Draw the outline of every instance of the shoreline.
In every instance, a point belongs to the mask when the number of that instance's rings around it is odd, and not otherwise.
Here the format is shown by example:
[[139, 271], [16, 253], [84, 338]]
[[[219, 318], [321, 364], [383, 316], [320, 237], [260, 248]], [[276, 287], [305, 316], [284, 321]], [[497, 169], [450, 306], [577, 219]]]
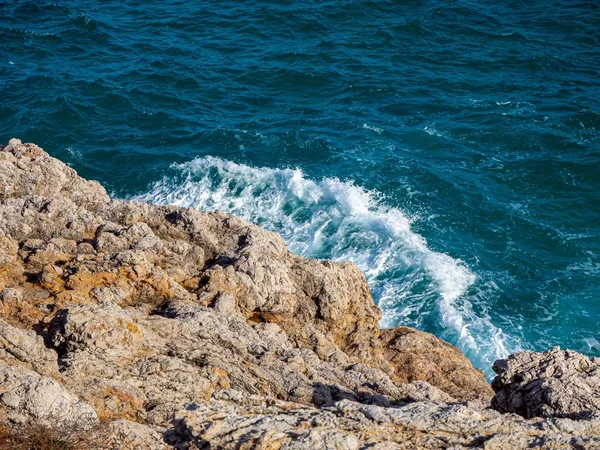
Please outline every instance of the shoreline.
[[60, 427], [70, 423], [109, 423], [115, 449], [129, 438], [139, 448], [237, 448], [250, 442], [248, 448], [437, 448], [473, 446], [484, 448], [558, 448], [551, 445], [600, 447], [600, 362], [571, 351], [521, 352], [493, 364], [498, 375], [491, 386], [459, 349], [428, 333], [405, 327], [380, 330], [381, 311], [374, 303], [364, 276], [354, 264], [308, 259], [291, 253], [279, 235], [224, 213], [111, 199], [99, 183], [80, 178], [75, 171], [34, 145], [14, 139], [0, 149], [0, 250], [0, 419], [9, 430], [34, 423]]

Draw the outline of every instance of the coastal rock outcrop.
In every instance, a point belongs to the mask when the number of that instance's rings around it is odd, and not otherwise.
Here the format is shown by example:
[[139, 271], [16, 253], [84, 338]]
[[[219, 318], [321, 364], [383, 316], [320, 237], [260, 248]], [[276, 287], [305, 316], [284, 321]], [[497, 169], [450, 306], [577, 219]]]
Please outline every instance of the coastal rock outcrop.
[[528, 421], [520, 417], [507, 416], [492, 410], [477, 411], [463, 404], [440, 404], [433, 402], [418, 402], [392, 408], [343, 400], [319, 409], [278, 401], [246, 396], [233, 392], [224, 392], [204, 404], [191, 404], [176, 414], [173, 443], [192, 442], [200, 448], [251, 448], [312, 449], [316, 448], [352, 450], [365, 449], [457, 449], [480, 448], [495, 450], [530, 448], [561, 449], [600, 448], [597, 422], [581, 421], [545, 422], [541, 419]]
[[517, 413], [527, 418], [536, 417], [558, 417], [583, 418], [598, 417], [600, 413], [600, 361], [596, 358], [591, 359], [574, 351], [562, 350], [557, 346], [546, 352], [540, 353], [526, 351], [513, 354], [509, 358], [496, 361], [492, 369], [498, 374], [492, 385], [496, 393], [492, 401], [493, 407], [500, 411]]
[[[74, 171], [36, 146], [13, 139], [0, 152], [0, 423], [0, 449], [3, 430], [37, 422], [49, 426], [71, 422], [108, 423], [114, 448], [164, 449], [223, 448], [452, 448], [600, 447], [600, 422], [563, 419], [527, 419], [513, 414], [502, 414], [488, 407], [492, 393], [482, 374], [454, 347], [429, 334], [403, 327], [380, 332], [381, 312], [373, 302], [366, 280], [354, 264], [307, 259], [289, 252], [281, 237], [228, 214], [110, 199], [100, 184], [82, 179]], [[503, 410], [502, 394], [514, 405], [512, 393], [523, 364], [509, 365], [496, 384], [495, 407]], [[550, 402], [554, 409], [545, 409], [545, 415], [575, 416], [588, 406], [579, 401], [564, 415], [565, 405]], [[577, 393], [593, 387], [595, 374], [577, 381]], [[535, 377], [542, 361], [532, 360], [530, 371]], [[536, 399], [524, 396], [524, 405], [534, 407]]]
[[476, 400], [489, 401], [494, 394], [483, 373], [475, 370], [470, 362], [458, 348], [442, 340], [431, 334], [411, 328], [402, 326], [391, 329], [382, 330], [381, 338], [384, 349], [384, 355], [391, 363], [394, 368], [394, 379], [403, 383], [419, 380], [423, 380], [451, 395], [456, 399], [461, 401]]

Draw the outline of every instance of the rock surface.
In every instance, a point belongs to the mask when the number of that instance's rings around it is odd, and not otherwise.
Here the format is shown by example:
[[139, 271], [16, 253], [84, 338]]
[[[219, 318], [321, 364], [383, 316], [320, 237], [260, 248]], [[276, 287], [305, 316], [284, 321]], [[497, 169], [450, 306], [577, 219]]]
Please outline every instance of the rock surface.
[[570, 448], [600, 448], [597, 422], [563, 420], [550, 422], [541, 419], [528, 421], [520, 417], [503, 415], [493, 410], [476, 411], [463, 404], [440, 404], [433, 402], [415, 402], [402, 407], [390, 408], [344, 400], [317, 410], [300, 405], [245, 396], [238, 393], [222, 393], [218, 398], [202, 404], [192, 404], [177, 414], [175, 422], [176, 436], [184, 442], [192, 442], [199, 448], [239, 448], [243, 445], [253, 448], [310, 449], [316, 448], [353, 450], [358, 449], [451, 449], [483, 448], [489, 450], [529, 448], [563, 449]]
[[41, 423], [47, 426], [51, 426], [75, 419], [78, 422], [94, 422], [98, 417], [90, 406], [82, 402], [54, 380], [41, 376], [37, 373], [18, 366], [12, 366], [2, 365], [0, 369], [0, 406], [7, 421], [18, 424], [32, 422]]
[[558, 346], [544, 353], [522, 352], [513, 354], [508, 359], [495, 361], [493, 368], [498, 375], [492, 384], [496, 394], [493, 400], [493, 406], [500, 411], [517, 413], [525, 417], [555, 417], [588, 418], [600, 414], [600, 361], [596, 358], [592, 359], [570, 350], [562, 351]]
[[[0, 419], [11, 428], [27, 422], [109, 421], [116, 448], [162, 449], [225, 448], [343, 448], [587, 448], [600, 447], [600, 422], [559, 419], [525, 419], [513, 414], [501, 414], [488, 407], [492, 392], [484, 378], [456, 348], [431, 335], [404, 327], [379, 332], [380, 313], [360, 272], [353, 264], [305, 259], [289, 252], [281, 237], [230, 215], [110, 199], [99, 183], [87, 181], [35, 145], [12, 140], [0, 153]], [[570, 406], [552, 396], [523, 396], [522, 406], [508, 410], [524, 380], [540, 379], [545, 359], [531, 354], [528, 379], [522, 377], [524, 359], [506, 365], [494, 386], [497, 391], [493, 404], [499, 409], [517, 412], [528, 417], [538, 415], [575, 417], [592, 409], [583, 400], [585, 390], [598, 387], [594, 372], [570, 368], [570, 381], [545, 373], [554, 392], [574, 387], [578, 400]]]
[[458, 348], [438, 338], [431, 334], [403, 326], [392, 329], [382, 330], [381, 338], [384, 349], [384, 355], [391, 363], [395, 370], [393, 379], [404, 383], [416, 380], [424, 380], [446, 392], [458, 400], [465, 401], [478, 399], [486, 401], [490, 400], [494, 394], [483, 373], [474, 370], [471, 363]]

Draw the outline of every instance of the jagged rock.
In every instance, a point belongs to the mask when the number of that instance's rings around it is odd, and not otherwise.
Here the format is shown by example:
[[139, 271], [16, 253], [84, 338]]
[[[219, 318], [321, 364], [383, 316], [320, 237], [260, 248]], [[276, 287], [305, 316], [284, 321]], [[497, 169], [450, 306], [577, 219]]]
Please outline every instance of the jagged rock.
[[78, 306], [59, 312], [53, 320], [51, 330], [51, 340], [55, 348], [59, 348], [63, 354], [79, 350], [92, 348], [110, 356], [124, 356], [135, 357], [141, 350], [141, 343], [143, 339], [143, 332], [136, 323], [136, 319], [117, 305], [110, 303], [103, 303], [97, 306]]
[[465, 401], [477, 399], [488, 402], [493, 397], [493, 392], [483, 373], [474, 369], [471, 363], [458, 348], [428, 333], [406, 327], [399, 327], [382, 330], [381, 337], [384, 350], [384, 355], [391, 363], [394, 368], [394, 379], [401, 382], [423, 380], [447, 393], [458, 400]]
[[165, 450], [168, 448], [164, 441], [161, 433], [148, 426], [138, 423], [121, 419], [113, 421], [109, 424], [111, 433], [110, 438], [111, 442], [114, 443], [115, 450]]
[[[71, 168], [50, 157], [37, 146], [12, 140], [2, 151], [4, 157], [0, 162], [0, 185], [5, 187], [0, 206], [0, 228], [8, 238], [25, 245], [19, 255], [23, 264], [39, 276], [41, 286], [59, 303], [90, 302], [90, 293], [101, 287], [115, 286], [130, 294], [122, 302], [133, 301], [154, 306], [175, 300], [192, 301], [199, 299], [204, 305], [233, 310], [234, 306], [247, 318], [260, 322], [275, 322], [306, 344], [317, 339], [315, 332], [325, 335], [345, 353], [390, 371], [381, 354], [378, 323], [381, 313], [373, 303], [364, 277], [353, 264], [310, 260], [291, 254], [280, 236], [223, 213], [202, 213], [194, 210], [109, 200], [100, 184], [80, 179]], [[312, 325], [313, 334], [299, 331], [307, 324]], [[215, 261], [210, 267], [203, 267], [207, 260]], [[38, 309], [36, 316], [48, 315]], [[80, 253], [92, 241], [93, 246]]]
[[51, 376], [58, 374], [58, 367], [57, 362], [58, 356], [56, 352], [45, 347], [42, 337], [38, 336], [33, 330], [24, 330], [16, 328], [8, 324], [4, 320], [0, 319], [0, 362], [8, 365], [23, 366], [34, 370], [42, 374]]
[[68, 198], [79, 206], [93, 207], [108, 202], [109, 198], [99, 183], [86, 180], [77, 176], [76, 172], [57, 159], [52, 158], [39, 147], [29, 144], [23, 144], [17, 139], [11, 139], [8, 144], [2, 151], [2, 160], [0, 166], [0, 200], [38, 195], [50, 199], [63, 196]]
[[238, 392], [227, 391], [216, 394], [213, 400], [200, 404], [191, 404], [177, 413], [170, 439], [179, 449], [193, 443], [198, 448], [218, 448], [345, 449], [443, 449], [484, 448], [488, 450], [500, 450], [511, 448], [563, 449], [570, 448], [600, 448], [600, 438], [597, 423], [565, 421], [551, 424], [540, 420], [527, 421], [517, 416], [504, 416], [492, 410], [477, 411], [461, 404], [441, 405], [430, 402], [420, 402], [389, 408], [343, 400], [319, 410], [296, 404], [244, 395]]
[[97, 421], [97, 415], [92, 408], [71, 394], [56, 381], [38, 374], [23, 367], [0, 365], [0, 410], [9, 423], [18, 424], [35, 422], [47, 426], [54, 426], [75, 421], [81, 423]]
[[[71, 384], [71, 390], [97, 409], [103, 418], [125, 417], [165, 425], [182, 404], [209, 398], [218, 389], [233, 387], [247, 392], [309, 404], [322, 405], [344, 398], [387, 405], [408, 401], [429, 400], [442, 402], [452, 400], [450, 396], [426, 383], [396, 384], [381, 370], [347, 360], [343, 365], [326, 361], [310, 350], [295, 348], [281, 328], [274, 324], [249, 324], [240, 316], [224, 316], [216, 309], [193, 306], [173, 305], [162, 313], [168, 317], [156, 315], [149, 317], [134, 310], [121, 308], [113, 304], [103, 304], [96, 306], [78, 306], [59, 312], [51, 324], [50, 340], [61, 352], [62, 375], [78, 381]], [[120, 402], [109, 400], [116, 395]]]
[[4, 303], [5, 302], [20, 302], [22, 299], [22, 295], [20, 291], [16, 289], [8, 288], [1, 290], [0, 293], [0, 302]]
[[567, 350], [563, 351], [557, 346], [544, 353], [539, 353], [526, 351], [513, 354], [508, 359], [495, 361], [492, 369], [498, 374], [492, 384], [496, 394], [492, 401], [492, 406], [499, 411], [516, 413], [528, 418], [535, 417], [558, 417], [585, 418], [600, 413], [600, 361], [596, 358], [592, 359], [573, 351]]

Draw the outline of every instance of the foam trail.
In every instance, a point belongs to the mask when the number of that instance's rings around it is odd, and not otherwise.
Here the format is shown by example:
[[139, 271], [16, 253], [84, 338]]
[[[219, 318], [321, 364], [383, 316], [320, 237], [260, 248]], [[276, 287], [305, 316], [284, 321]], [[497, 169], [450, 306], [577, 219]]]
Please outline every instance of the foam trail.
[[488, 317], [474, 314], [468, 301], [463, 298], [477, 278], [462, 261], [429, 249], [424, 238], [411, 230], [410, 221], [401, 210], [386, 206], [375, 192], [368, 191], [352, 183], [330, 178], [315, 181], [305, 178], [301, 170], [256, 168], [209, 156], [173, 166], [177, 175], [164, 178], [153, 185], [148, 193], [138, 196], [137, 200], [209, 210], [220, 210], [237, 215], [281, 234], [292, 251], [310, 257], [354, 261], [365, 274], [375, 298], [383, 312], [382, 326], [394, 326], [400, 323], [424, 328], [425, 322], [439, 324], [446, 338], [458, 344], [478, 367], [489, 368], [491, 360], [507, 355], [502, 331], [494, 326]]

